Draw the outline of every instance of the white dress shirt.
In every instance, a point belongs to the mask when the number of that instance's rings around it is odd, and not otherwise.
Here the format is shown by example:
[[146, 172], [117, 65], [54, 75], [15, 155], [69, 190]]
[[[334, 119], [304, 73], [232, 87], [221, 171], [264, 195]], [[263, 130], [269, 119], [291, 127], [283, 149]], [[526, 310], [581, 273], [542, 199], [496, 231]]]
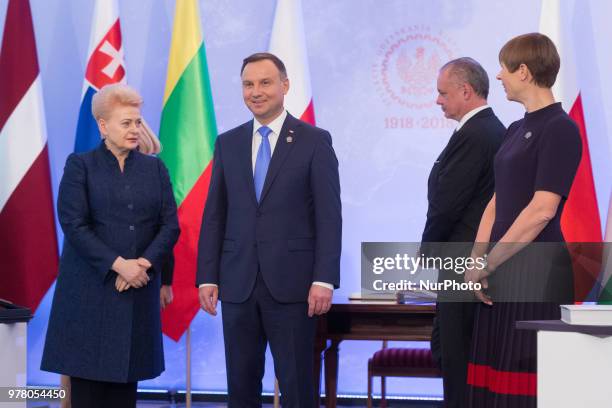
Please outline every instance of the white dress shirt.
[[489, 106], [485, 104], [485, 105], [476, 108], [470, 111], [463, 116], [459, 122], [455, 130], [455, 131], [459, 131], [466, 122], [478, 113], [483, 110], [489, 108]]
[[[283, 109], [283, 112], [275, 119], [266, 126], [271, 130], [268, 136], [270, 147], [270, 153], [272, 157], [284, 122], [287, 116], [287, 111]], [[258, 131], [263, 125], [254, 118], [253, 121], [252, 153], [252, 163], [253, 175], [254, 173], [258, 151], [262, 141], [262, 136]]]
[[[271, 130], [268, 136], [271, 152], [271, 157], [272, 157], [283, 125], [287, 115], [287, 111], [283, 110], [281, 114], [266, 126]], [[263, 125], [254, 118], [253, 121], [252, 154], [252, 168], [254, 174], [257, 155], [258, 151], [262, 141], [262, 136], [258, 131]], [[317, 281], [313, 281], [312, 284], [324, 287], [333, 290], [334, 288], [332, 284]], [[199, 284], [199, 288], [206, 286], [219, 286], [211, 283]]]

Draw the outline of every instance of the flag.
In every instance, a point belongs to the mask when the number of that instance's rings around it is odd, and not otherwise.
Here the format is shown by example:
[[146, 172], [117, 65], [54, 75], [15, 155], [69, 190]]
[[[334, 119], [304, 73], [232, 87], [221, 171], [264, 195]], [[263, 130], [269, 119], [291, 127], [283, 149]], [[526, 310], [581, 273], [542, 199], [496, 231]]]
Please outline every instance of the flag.
[[214, 145], [217, 133], [210, 83], [198, 8], [196, 0], [176, 1], [176, 6], [160, 129], [160, 139], [164, 147], [160, 156], [168, 168], [178, 209], [178, 215], [181, 234], [174, 250], [175, 262], [173, 288], [175, 300], [162, 312], [162, 329], [165, 334], [177, 341], [186, 330], [199, 308], [198, 292], [194, 285], [195, 281], [198, 242], [203, 212], [207, 196], [211, 173]]
[[277, 0], [275, 14], [269, 49], [271, 53], [280, 58], [285, 65], [290, 81], [290, 89], [284, 100], [285, 106], [288, 112], [304, 121], [314, 125], [315, 119], [308, 61], [302, 15], [301, 0]]
[[574, 271], [575, 295], [576, 300], [585, 300], [591, 292], [596, 282], [600, 269], [602, 233], [598, 205], [593, 176], [586, 125], [576, 69], [576, 52], [570, 19], [569, 3], [558, 0], [543, 0], [540, 21], [540, 32], [548, 36], [556, 45], [562, 61], [560, 70], [553, 90], [556, 100], [560, 102], [578, 126], [582, 143], [582, 157], [561, 217], [561, 226], [565, 240], [569, 243]]
[[602, 289], [598, 299], [599, 303], [612, 304], [612, 230], [612, 194], [611, 192], [608, 208], [605, 237], [603, 263], [604, 269], [600, 280]]
[[94, 94], [105, 85], [120, 82], [125, 82], [126, 76], [124, 64], [121, 32], [118, 14], [118, 5], [116, 0], [96, 0], [94, 8], [88, 55], [88, 61], [85, 76], [76, 134], [74, 152], [82, 152], [92, 150], [100, 143], [100, 136], [96, 122], [91, 112], [91, 102]]
[[49, 162], [41, 82], [30, 5], [28, 0], [9, 0], [0, 57], [0, 256], [2, 260], [0, 271], [0, 297], [35, 310], [55, 279], [58, 266], [58, 251], [51, 191]]

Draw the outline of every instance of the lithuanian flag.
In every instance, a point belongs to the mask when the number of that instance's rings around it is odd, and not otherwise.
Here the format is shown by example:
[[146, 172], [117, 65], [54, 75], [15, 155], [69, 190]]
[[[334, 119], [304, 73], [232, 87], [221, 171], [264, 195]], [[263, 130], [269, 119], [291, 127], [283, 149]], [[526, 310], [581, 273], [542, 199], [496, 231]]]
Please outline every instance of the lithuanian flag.
[[163, 148], [160, 157], [168, 167], [177, 205], [181, 234], [174, 250], [175, 262], [173, 287], [175, 300], [162, 313], [162, 331], [177, 342], [199, 309], [197, 290], [194, 286], [197, 256], [197, 243], [199, 238], [202, 216], [207, 196], [211, 173], [214, 144], [217, 133], [210, 83], [198, 8], [196, 0], [182, 0], [176, 2], [176, 7], [159, 135]]

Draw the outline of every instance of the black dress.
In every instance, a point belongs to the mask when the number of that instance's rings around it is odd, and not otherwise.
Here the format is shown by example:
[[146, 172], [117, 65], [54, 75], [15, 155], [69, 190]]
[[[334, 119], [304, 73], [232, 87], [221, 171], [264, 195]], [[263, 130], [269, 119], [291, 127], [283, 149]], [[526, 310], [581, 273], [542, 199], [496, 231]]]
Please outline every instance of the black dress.
[[[515, 330], [515, 322], [519, 320], [543, 320], [560, 318], [559, 304], [573, 303], [573, 282], [570, 258], [564, 247], [560, 224], [561, 214], [581, 157], [581, 140], [577, 126], [562, 109], [559, 102], [530, 113], [509, 127], [505, 140], [495, 158], [495, 181], [496, 203], [495, 221], [491, 233], [491, 243], [501, 239], [520, 213], [530, 202], [537, 190], [556, 193], [562, 197], [556, 214], [529, 247], [501, 265], [488, 281], [492, 289], [499, 289], [493, 297], [493, 306], [477, 305], [472, 349], [468, 371], [468, 407], [506, 408], [536, 407], [536, 332]], [[553, 244], [554, 256], [539, 254], [538, 258], [552, 266], [548, 268], [534, 267], [533, 256], [526, 261], [523, 255], [531, 251], [531, 255], [544, 249]], [[521, 297], [526, 290], [533, 290], [540, 295], [548, 292], [547, 282], [555, 281], [553, 298], [549, 293], [538, 301]], [[552, 274], [544, 280], [542, 269]]]

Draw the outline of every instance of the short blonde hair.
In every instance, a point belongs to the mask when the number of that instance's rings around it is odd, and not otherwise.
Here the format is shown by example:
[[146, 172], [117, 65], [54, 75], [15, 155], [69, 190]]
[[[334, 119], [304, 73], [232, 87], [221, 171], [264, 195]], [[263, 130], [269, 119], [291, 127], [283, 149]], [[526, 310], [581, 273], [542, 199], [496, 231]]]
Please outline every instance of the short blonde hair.
[[92, 113], [96, 121], [100, 119], [108, 119], [113, 109], [119, 105], [122, 106], [131, 106], [140, 108], [143, 102], [143, 99], [137, 91], [127, 85], [120, 83], [104, 85], [92, 98]]

